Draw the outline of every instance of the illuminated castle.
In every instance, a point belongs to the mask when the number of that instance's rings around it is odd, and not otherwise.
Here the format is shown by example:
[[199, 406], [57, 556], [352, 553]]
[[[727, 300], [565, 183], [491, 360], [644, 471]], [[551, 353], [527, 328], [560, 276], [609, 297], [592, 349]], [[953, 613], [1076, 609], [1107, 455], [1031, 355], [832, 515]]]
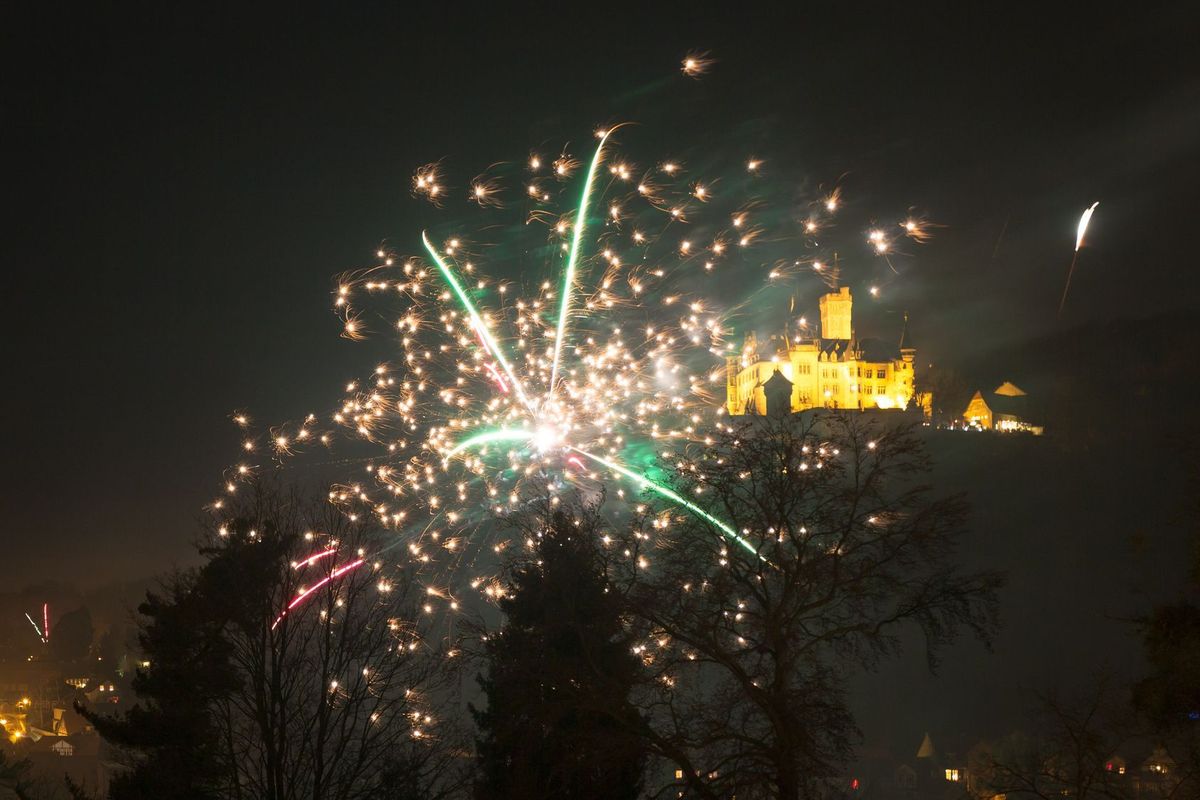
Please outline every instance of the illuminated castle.
[[914, 398], [914, 367], [915, 349], [904, 347], [903, 335], [899, 347], [890, 347], [877, 340], [855, 339], [852, 323], [852, 296], [847, 286], [819, 298], [821, 337], [790, 336], [771, 337], [767, 348], [760, 348], [753, 334], [748, 334], [741, 355], [727, 358], [727, 410], [731, 415], [795, 412], [817, 407], [852, 409], [906, 409]]

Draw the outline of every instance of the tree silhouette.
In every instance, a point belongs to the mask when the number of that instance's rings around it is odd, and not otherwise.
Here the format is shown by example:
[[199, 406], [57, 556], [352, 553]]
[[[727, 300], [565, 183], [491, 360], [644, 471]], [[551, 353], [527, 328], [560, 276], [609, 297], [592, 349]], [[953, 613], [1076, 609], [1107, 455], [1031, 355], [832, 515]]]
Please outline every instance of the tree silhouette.
[[1134, 703], [1160, 743], [1176, 763], [1180, 790], [1200, 795], [1200, 470], [1195, 467], [1196, 448], [1194, 444], [1186, 450], [1189, 465], [1187, 505], [1180, 521], [1189, 528], [1191, 551], [1188, 580], [1182, 596], [1157, 606], [1139, 621], [1148, 671], [1134, 687]]
[[1075, 693], [1065, 696], [1055, 692], [1036, 695], [1028, 733], [1016, 732], [995, 741], [979, 743], [968, 755], [972, 788], [976, 796], [990, 798], [1000, 796], [1046, 800], [1069, 797], [1073, 800], [1124, 800], [1135, 796], [1130, 777], [1114, 766], [1114, 758], [1134, 738], [1134, 722], [1129, 712], [1127, 690], [1102, 673], [1089, 685]]
[[80, 661], [87, 657], [94, 633], [90, 613], [86, 608], [81, 607], [63, 615], [54, 626], [50, 640], [50, 650], [53, 657], [58, 660], [68, 662]]
[[640, 703], [648, 714], [647, 734], [657, 753], [678, 765], [678, 790], [697, 797], [764, 796], [793, 800], [816, 791], [847, 760], [857, 731], [845, 697], [846, 678], [854, 668], [872, 668], [900, 649], [900, 631], [909, 626], [923, 634], [931, 668], [942, 646], [965, 628], [987, 641], [995, 627], [995, 591], [1002, 581], [996, 573], [961, 573], [953, 559], [966, 512], [961, 497], [936, 498], [920, 480], [929, 467], [922, 446], [907, 428], [883, 428], [858, 415], [823, 413], [740, 420], [674, 462], [673, 489], [730, 527], [721, 531], [706, 518], [671, 505], [648, 504], [643, 518], [620, 547], [631, 556], [621, 562], [621, 588], [642, 628], [639, 648], [658, 691]]
[[157, 592], [149, 592], [138, 610], [141, 617], [139, 642], [143, 656], [151, 661], [151, 669], [138, 671], [132, 683], [140, 702], [118, 720], [80, 707], [76, 708], [93, 723], [102, 737], [122, 751], [129, 769], [114, 775], [108, 795], [115, 800], [147, 800], [154, 797], [171, 797], [192, 800], [221, 797], [227, 767], [222, 754], [214, 704], [232, 692], [238, 683], [230, 662], [231, 649], [222, 636], [223, 620], [209, 599], [216, 589], [200, 570], [170, 575]]
[[487, 709], [474, 712], [481, 734], [477, 744], [479, 775], [475, 793], [477, 800], [591, 800], [631, 800], [639, 796], [646, 759], [645, 746], [637, 733], [640, 717], [628, 698], [642, 668], [631, 650], [629, 634], [621, 620], [621, 601], [610, 592], [598, 544], [600, 522], [594, 506], [569, 510], [542, 505], [537, 513], [517, 520], [532, 551], [511, 573], [511, 591], [499, 603], [506, 618], [502, 630], [486, 638], [487, 674], [478, 679], [487, 699]]
[[29, 774], [31, 770], [31, 764], [27, 759], [11, 760], [9, 755], [0, 748], [0, 794], [10, 794], [18, 800], [33, 800], [35, 793], [35, 785]]
[[140, 704], [119, 720], [88, 714], [101, 734], [125, 752], [131, 769], [115, 778], [109, 795], [115, 800], [150, 798], [253, 798], [265, 800], [444, 797], [463, 784], [465, 761], [452, 714], [442, 714], [442, 705], [453, 702], [458, 673], [441, 639], [427, 638], [415, 615], [415, 584], [383, 563], [366, 561], [365, 553], [378, 550], [380, 533], [329, 504], [275, 486], [258, 484], [228, 513], [203, 544], [204, 566], [172, 577], [142, 605], [141, 648], [148, 665], [133, 681]]

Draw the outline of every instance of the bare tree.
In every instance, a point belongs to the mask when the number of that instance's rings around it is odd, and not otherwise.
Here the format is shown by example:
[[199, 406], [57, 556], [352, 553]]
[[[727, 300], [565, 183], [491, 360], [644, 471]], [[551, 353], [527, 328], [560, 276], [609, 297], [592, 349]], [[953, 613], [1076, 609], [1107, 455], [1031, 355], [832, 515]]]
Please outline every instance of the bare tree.
[[458, 673], [456, 653], [449, 639], [429, 633], [435, 617], [422, 613], [418, 580], [387, 562], [387, 538], [369, 524], [357, 521], [331, 504], [270, 483], [256, 483], [215, 522], [199, 549], [207, 560], [200, 568], [174, 576], [142, 605], [141, 646], [149, 665], [134, 680], [140, 703], [123, 718], [113, 719], [87, 712], [103, 736], [124, 749], [129, 768], [113, 780], [113, 800], [158, 796], [274, 800], [438, 799], [449, 796], [465, 785], [468, 755], [457, 706]]
[[1135, 796], [1134, 776], [1119, 759], [1119, 752], [1135, 738], [1134, 723], [1125, 692], [1105, 675], [1076, 696], [1065, 697], [1057, 693], [1038, 694], [1029, 727], [1031, 733], [1015, 732], [999, 740], [978, 744], [969, 755], [969, 769], [973, 793], [982, 799], [1003, 795], [1013, 798], [1039, 798], [1053, 800], [1066, 796], [1079, 800], [1124, 800]]
[[293, 493], [258, 491], [239, 509], [235, 519], [219, 527], [208, 550], [215, 558], [208, 565], [218, 585], [233, 587], [225, 632], [240, 685], [218, 704], [217, 719], [230, 769], [229, 796], [275, 800], [444, 797], [460, 787], [466, 760], [456, 713], [442, 710], [454, 700], [458, 679], [454, 648], [417, 621], [421, 615], [419, 587], [413, 575], [400, 573], [384, 561], [379, 532], [352, 520], [328, 502], [307, 502]]
[[664, 791], [695, 797], [770, 797], [790, 800], [822, 791], [849, 755], [858, 730], [844, 700], [845, 679], [851, 668], [872, 668], [899, 650], [901, 632], [906, 625], [922, 631], [931, 669], [941, 648], [965, 628], [988, 642], [996, 625], [995, 593], [1002, 579], [993, 572], [964, 573], [955, 566], [955, 550], [965, 517], [965, 503], [959, 497], [935, 498], [921, 480], [929, 467], [922, 446], [909, 429], [878, 427], [859, 415], [828, 414], [747, 419], [723, 428], [718, 437], [673, 462], [672, 491], [704, 510], [705, 516], [682, 510], [677, 503], [650, 506], [620, 547], [627, 556], [619, 582], [644, 637], [638, 648], [655, 681], [644, 703], [648, 735], [657, 753], [677, 766], [677, 780]]

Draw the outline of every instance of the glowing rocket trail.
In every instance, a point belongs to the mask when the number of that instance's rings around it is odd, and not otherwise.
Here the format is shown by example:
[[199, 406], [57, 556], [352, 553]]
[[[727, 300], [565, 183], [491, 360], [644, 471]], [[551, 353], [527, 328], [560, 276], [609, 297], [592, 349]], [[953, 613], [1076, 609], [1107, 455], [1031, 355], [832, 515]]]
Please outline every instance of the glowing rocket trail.
[[33, 619], [26, 611], [25, 616], [30, 623], [43, 643], [48, 642], [42, 630]]
[[523, 404], [532, 412], [533, 408], [524, 390], [523, 385], [518, 379], [495, 339], [484, 323], [474, 305], [454, 274], [429, 241], [427, 234], [423, 230], [422, 239], [425, 247], [441, 273], [467, 312], [478, 335], [491, 356], [499, 362], [515, 388]]
[[1091, 218], [1098, 204], [1098, 200], [1087, 209], [1083, 213], [1077, 227], [1077, 238], [1075, 248], [1077, 253], [1083, 243], [1085, 234]]
[[1060, 317], [1063, 310], [1078, 257], [1079, 252], [1083, 243], [1087, 228], [1094, 211], [1098, 205], [1098, 200], [1088, 208], [1082, 214], [1077, 227], [1077, 235], [1074, 254], [1069, 267], [1067, 277], [1058, 312]]
[[563, 282], [554, 348], [550, 386], [550, 396], [554, 392], [562, 347], [565, 335], [575, 277], [578, 254], [586, 225], [586, 218], [595, 171], [601, 159], [605, 143], [612, 131], [611, 129], [603, 133], [587, 172], [575, 221], [573, 235]]

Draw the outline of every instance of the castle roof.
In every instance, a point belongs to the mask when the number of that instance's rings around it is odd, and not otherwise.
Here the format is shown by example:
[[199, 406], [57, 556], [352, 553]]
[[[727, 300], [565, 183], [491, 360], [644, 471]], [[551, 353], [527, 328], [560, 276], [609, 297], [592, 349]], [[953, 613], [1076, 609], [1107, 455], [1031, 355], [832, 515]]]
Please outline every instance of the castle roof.
[[993, 414], [997, 414], [1025, 418], [1028, 414], [1028, 405], [1026, 395], [1022, 393], [1018, 395], [991, 393], [985, 395], [981, 390], [975, 394], [982, 399]]
[[846, 353], [850, 348], [850, 341], [845, 339], [829, 339], [821, 338], [816, 340], [819, 353], [829, 358], [837, 357], [840, 360], [844, 359]]
[[869, 338], [860, 340], [858, 344], [862, 360], [878, 363], [895, 361], [900, 358], [899, 348], [895, 345], [880, 339]]
[[778, 386], [786, 387], [790, 392], [790, 388], [793, 384], [782, 372], [778, 367], [767, 380], [762, 383], [764, 390], [773, 389]]

